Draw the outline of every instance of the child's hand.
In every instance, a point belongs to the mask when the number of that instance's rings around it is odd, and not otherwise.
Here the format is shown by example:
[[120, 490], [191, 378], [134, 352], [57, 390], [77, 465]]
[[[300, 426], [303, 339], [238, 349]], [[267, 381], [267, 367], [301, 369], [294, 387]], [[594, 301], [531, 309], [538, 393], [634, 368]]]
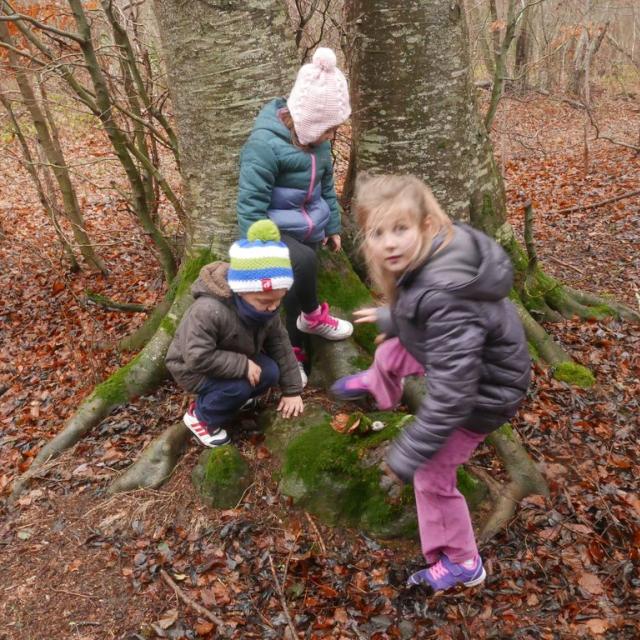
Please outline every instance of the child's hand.
[[262, 368], [253, 361], [249, 359], [248, 362], [247, 372], [246, 376], [251, 386], [255, 387], [258, 383], [260, 379]]
[[301, 396], [295, 396], [287, 397], [283, 396], [280, 401], [276, 411], [281, 412], [283, 418], [287, 419], [290, 417], [296, 417], [302, 414], [304, 406]]
[[323, 245], [329, 245], [329, 247], [333, 252], [337, 252], [341, 250], [341, 236], [338, 234], [334, 234], [327, 237], [323, 240]]
[[353, 315], [356, 319], [353, 321], [356, 323], [363, 323], [368, 322], [375, 323], [377, 320], [378, 309], [375, 307], [371, 308], [367, 308], [354, 311]]

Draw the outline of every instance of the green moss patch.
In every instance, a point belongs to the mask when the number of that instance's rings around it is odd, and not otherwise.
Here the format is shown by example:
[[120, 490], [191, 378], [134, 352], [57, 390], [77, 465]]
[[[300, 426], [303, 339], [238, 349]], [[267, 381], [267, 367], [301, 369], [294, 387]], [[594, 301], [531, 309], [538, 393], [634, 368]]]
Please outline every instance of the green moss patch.
[[226, 509], [235, 507], [252, 481], [250, 470], [246, 462], [237, 449], [232, 444], [203, 451], [192, 473], [192, 480], [198, 493], [205, 502], [215, 508]]
[[595, 378], [592, 372], [587, 368], [579, 364], [572, 362], [563, 362], [554, 367], [553, 375], [555, 379], [583, 388], [591, 388], [595, 383]]
[[306, 431], [292, 441], [285, 454], [282, 485], [283, 491], [294, 497], [298, 503], [333, 524], [340, 522], [352, 526], [357, 526], [373, 534], [389, 536], [414, 534], [416, 530], [412, 491], [402, 491], [400, 497], [391, 498], [380, 485], [381, 472], [375, 459], [366, 460], [366, 452], [395, 437], [405, 416], [391, 413], [373, 413], [358, 417], [364, 421], [382, 420], [387, 426], [381, 431], [373, 433], [348, 435], [335, 432], [329, 424], [329, 420]]

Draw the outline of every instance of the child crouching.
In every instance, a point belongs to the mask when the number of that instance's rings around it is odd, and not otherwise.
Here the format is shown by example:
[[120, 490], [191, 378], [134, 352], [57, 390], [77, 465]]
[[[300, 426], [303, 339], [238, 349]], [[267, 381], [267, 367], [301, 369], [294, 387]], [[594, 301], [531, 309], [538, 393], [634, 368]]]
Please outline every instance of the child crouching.
[[230, 249], [230, 263], [216, 262], [204, 266], [191, 290], [195, 301], [185, 314], [177, 330], [166, 357], [167, 368], [181, 388], [198, 395], [183, 417], [184, 422], [203, 446], [214, 447], [226, 444], [230, 439], [224, 427], [247, 401], [264, 393], [271, 387], [279, 385], [283, 394], [277, 409], [286, 418], [300, 415], [303, 410], [301, 374], [288, 337], [279, 317], [279, 305], [294, 281], [287, 245], [281, 242], [278, 228], [270, 220], [261, 220], [250, 227], [246, 239], [234, 243]]

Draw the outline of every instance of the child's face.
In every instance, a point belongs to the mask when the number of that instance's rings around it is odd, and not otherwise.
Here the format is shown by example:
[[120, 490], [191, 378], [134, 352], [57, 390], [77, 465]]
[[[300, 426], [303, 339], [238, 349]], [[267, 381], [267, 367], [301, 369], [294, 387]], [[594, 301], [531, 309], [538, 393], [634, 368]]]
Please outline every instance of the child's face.
[[420, 247], [421, 237], [421, 230], [417, 222], [406, 216], [392, 217], [382, 221], [375, 228], [370, 230], [367, 235], [367, 244], [372, 258], [387, 271], [398, 275], [402, 274], [410, 265]]
[[256, 309], [262, 312], [271, 312], [277, 310], [282, 300], [288, 291], [285, 288], [276, 290], [260, 292], [240, 293], [239, 296]]

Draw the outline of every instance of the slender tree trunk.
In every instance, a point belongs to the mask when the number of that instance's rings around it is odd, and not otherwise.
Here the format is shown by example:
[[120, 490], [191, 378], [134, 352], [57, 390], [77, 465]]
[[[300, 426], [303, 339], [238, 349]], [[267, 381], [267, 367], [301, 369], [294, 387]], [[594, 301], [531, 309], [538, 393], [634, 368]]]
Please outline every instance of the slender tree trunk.
[[82, 39], [80, 44], [95, 91], [95, 100], [99, 110], [99, 117], [128, 178], [132, 193], [132, 202], [133, 208], [143, 228], [152, 240], [158, 252], [158, 258], [163, 268], [167, 281], [171, 281], [176, 273], [176, 265], [171, 247], [158, 228], [153, 222], [147, 200], [143, 182], [140, 173], [128, 152], [126, 136], [116, 123], [113, 116], [113, 104], [103, 72], [99, 64], [91, 38], [91, 30], [80, 0], [68, 0], [77, 26], [78, 32]]
[[[16, 80], [25, 105], [30, 114], [40, 142], [59, 186], [64, 205], [65, 214], [68, 218], [72, 226], [74, 236], [84, 258], [91, 267], [106, 274], [107, 269], [95, 251], [86, 230], [84, 221], [64, 157], [61, 150], [52, 136], [45, 115], [39, 105], [28, 77], [21, 62], [13, 51], [7, 50], [10, 67], [15, 75]], [[15, 46], [6, 23], [0, 20], [0, 40], [10, 45]]]
[[58, 222], [56, 212], [55, 197], [54, 193], [48, 194], [45, 186], [42, 182], [39, 175], [27, 140], [14, 113], [11, 103], [0, 90], [0, 102], [5, 108], [8, 114], [21, 148], [23, 157], [23, 165], [31, 177], [34, 184], [40, 201], [44, 210], [51, 222], [57, 237], [69, 262], [69, 267], [72, 272], [77, 272], [80, 268], [72, 247], [62, 231]]

